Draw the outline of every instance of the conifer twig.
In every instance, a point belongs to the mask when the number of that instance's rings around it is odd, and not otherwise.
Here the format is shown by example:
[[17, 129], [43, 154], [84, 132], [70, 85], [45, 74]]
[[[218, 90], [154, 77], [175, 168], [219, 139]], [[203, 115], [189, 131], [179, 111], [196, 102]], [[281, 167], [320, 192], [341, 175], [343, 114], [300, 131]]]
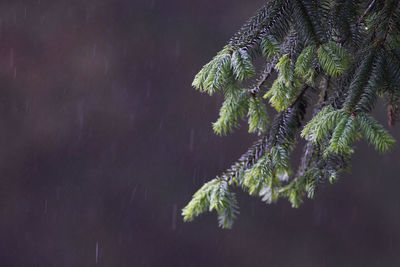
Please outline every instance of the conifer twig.
[[369, 12], [372, 8], [376, 1], [377, 0], [372, 0], [371, 2], [360, 18], [358, 20], [356, 24], [357, 28], [359, 26], [361, 22], [364, 18]]

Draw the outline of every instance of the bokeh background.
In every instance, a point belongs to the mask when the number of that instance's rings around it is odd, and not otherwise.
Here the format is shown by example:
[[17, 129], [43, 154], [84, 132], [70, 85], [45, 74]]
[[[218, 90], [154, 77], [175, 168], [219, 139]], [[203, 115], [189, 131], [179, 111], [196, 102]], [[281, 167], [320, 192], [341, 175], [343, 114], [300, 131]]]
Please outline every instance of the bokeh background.
[[[183, 223], [179, 211], [203, 183], [221, 172], [237, 159], [257, 137], [247, 134], [246, 126], [224, 139], [212, 134], [211, 122], [216, 120], [221, 99], [201, 94], [190, 87], [194, 74], [225, 44], [230, 37], [264, 1], [214, 0], [189, 1], [181, 0], [25, 0], [1, 0], [0, 5], [0, 266], [301, 266], [400, 266], [400, 166], [398, 145], [392, 153], [381, 156], [363, 142], [358, 143], [358, 149], [353, 161], [352, 173], [343, 175], [337, 184], [323, 186], [315, 200], [306, 202], [298, 209], [292, 209], [285, 200], [268, 207], [258, 199], [239, 192], [241, 215], [232, 230], [219, 230], [215, 214], [206, 214], [192, 223]], [[378, 117], [385, 123], [385, 109], [379, 108]], [[390, 131], [399, 139], [400, 131], [398, 125]]]

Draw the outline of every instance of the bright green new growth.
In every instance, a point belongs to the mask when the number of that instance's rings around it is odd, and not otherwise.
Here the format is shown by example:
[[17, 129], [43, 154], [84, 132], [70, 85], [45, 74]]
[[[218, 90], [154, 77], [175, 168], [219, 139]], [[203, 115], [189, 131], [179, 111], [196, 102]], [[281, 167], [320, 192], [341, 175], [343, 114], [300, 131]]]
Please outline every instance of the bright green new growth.
[[364, 113], [360, 113], [353, 116], [341, 109], [335, 110], [332, 106], [328, 106], [316, 115], [314, 117], [303, 129], [301, 135], [309, 141], [316, 143], [320, 143], [329, 140], [329, 144], [325, 151], [325, 155], [329, 155], [330, 153], [337, 154], [353, 153], [352, 144], [360, 136], [364, 137], [366, 141], [373, 145], [378, 152], [386, 152], [394, 145], [395, 141], [389, 133], [375, 120], [369, 115]]
[[288, 55], [283, 55], [279, 60], [275, 67], [277, 71], [279, 71], [278, 77], [275, 80], [271, 88], [264, 96], [264, 98], [269, 98], [269, 101], [276, 110], [280, 112], [288, 108], [297, 95], [301, 85], [301, 83], [294, 70], [294, 66], [291, 61]]
[[185, 221], [192, 221], [194, 217], [204, 212], [208, 209], [210, 211], [216, 210], [218, 214], [219, 226], [226, 228], [230, 228], [232, 225], [234, 220], [237, 216], [238, 212], [238, 208], [236, 199], [235, 194], [230, 191], [228, 182], [217, 178], [212, 180], [205, 184], [203, 186], [193, 197], [190, 203], [181, 211]]
[[[225, 97], [217, 120], [213, 125], [215, 134], [224, 135], [240, 126], [240, 121], [247, 118], [250, 133], [257, 133], [260, 137], [244, 155], [223, 174], [206, 183], [194, 194], [192, 199], [182, 211], [185, 221], [190, 221], [206, 211], [216, 211], [222, 228], [230, 228], [239, 213], [236, 197], [231, 189], [238, 187], [252, 195], [261, 197], [266, 203], [273, 203], [282, 198], [287, 198], [293, 207], [298, 207], [306, 197], [314, 198], [320, 185], [327, 181], [334, 183], [342, 172], [348, 169], [357, 140], [363, 139], [381, 153], [389, 150], [395, 145], [395, 140], [382, 125], [370, 115], [379, 97], [388, 108], [389, 125], [393, 124], [400, 111], [400, 5], [398, 0], [320, 0], [270, 0], [255, 14], [214, 58], [202, 68], [193, 81], [193, 87], [209, 94], [220, 93]], [[298, 144], [299, 136], [305, 139], [304, 152], [300, 163], [294, 172], [291, 163], [291, 153]], [[267, 101], [277, 112], [271, 123], [267, 111]], [[265, 65], [256, 70], [254, 62], [261, 57]], [[307, 111], [313, 115], [307, 124], [304, 120]]]
[[233, 130], [233, 128], [239, 126], [239, 120], [247, 113], [249, 97], [247, 91], [238, 89], [232, 89], [226, 92], [225, 96], [225, 100], [220, 110], [219, 117], [217, 121], [213, 124], [213, 128], [214, 132], [220, 135], [224, 135]]

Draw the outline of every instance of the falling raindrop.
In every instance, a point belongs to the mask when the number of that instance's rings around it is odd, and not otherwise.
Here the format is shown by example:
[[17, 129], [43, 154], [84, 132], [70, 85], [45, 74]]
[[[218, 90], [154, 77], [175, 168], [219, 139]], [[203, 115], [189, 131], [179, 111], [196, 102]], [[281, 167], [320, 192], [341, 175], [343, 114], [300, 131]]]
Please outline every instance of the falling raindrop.
[[151, 81], [148, 81], [147, 84], [147, 88], [146, 97], [149, 98], [150, 96]]
[[255, 212], [256, 206], [255, 208], [255, 203], [252, 203], [251, 208], [251, 215], [254, 216], [255, 216]]
[[197, 174], [197, 168], [194, 168], [193, 171], [193, 178], [192, 176], [193, 180], [194, 181], [192, 181], [194, 185], [196, 180]]
[[174, 231], [176, 230], [176, 226], [177, 212], [177, 204], [174, 204], [172, 208], [172, 230]]
[[56, 199], [59, 200], [60, 200], [60, 194], [61, 188], [59, 187], [57, 187], [56, 192]]
[[135, 187], [132, 191], [131, 196], [129, 201], [130, 205], [132, 203], [136, 193], [137, 188], [135, 185]]
[[193, 128], [192, 127], [190, 134], [190, 140], [189, 147], [190, 151], [194, 151], [193, 150], [194, 136], [195, 132]]
[[109, 63], [107, 59], [105, 59], [104, 62], [104, 74], [107, 75], [108, 73], [109, 67]]
[[93, 47], [92, 58], [94, 59], [96, 56], [97, 44], [94, 44]]
[[176, 41], [175, 50], [175, 55], [177, 59], [180, 55], [181, 51], [180, 45], [180, 41], [178, 40]]
[[152, 0], [151, 3], [150, 7], [152, 10], [155, 6], [155, 0]]
[[133, 111], [130, 115], [130, 121], [132, 125], [135, 120], [135, 114]]
[[81, 138], [81, 134], [84, 126], [84, 118], [85, 120], [84, 113], [84, 103], [83, 101], [79, 101], [77, 107], [77, 112], [79, 128], [79, 139]]
[[28, 100], [26, 100], [25, 105], [25, 110], [28, 114], [30, 112], [31, 108], [30, 101]]
[[10, 67], [11, 69], [14, 65], [14, 48], [11, 48], [10, 51]]
[[95, 257], [96, 261], [96, 265], [98, 262], [98, 250], [99, 246], [98, 248], [98, 242], [96, 242], [96, 259]]

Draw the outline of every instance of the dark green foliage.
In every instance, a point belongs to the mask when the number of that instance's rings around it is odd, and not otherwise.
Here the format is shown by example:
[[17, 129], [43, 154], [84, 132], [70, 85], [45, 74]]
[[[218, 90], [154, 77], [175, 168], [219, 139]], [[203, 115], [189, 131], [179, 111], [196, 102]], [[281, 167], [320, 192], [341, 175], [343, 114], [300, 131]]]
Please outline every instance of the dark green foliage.
[[[206, 183], [194, 194], [192, 199], [182, 212], [185, 221], [190, 221], [205, 211], [217, 211], [220, 227], [230, 228], [239, 211], [236, 198], [231, 188], [238, 187], [252, 195], [259, 196], [267, 203], [272, 203], [281, 198], [287, 198], [293, 207], [297, 207], [303, 202], [305, 197], [314, 198], [321, 184], [326, 182], [334, 183], [342, 172], [349, 169], [351, 158], [358, 140], [363, 139], [379, 152], [386, 152], [394, 146], [395, 140], [371, 114], [379, 98], [387, 106], [389, 124], [393, 125], [400, 113], [400, 5], [398, 0], [270, 0], [232, 37], [229, 42], [195, 77], [193, 87], [209, 94], [220, 93], [225, 96], [218, 119], [213, 125], [215, 133], [223, 135], [238, 127], [241, 119], [247, 118], [250, 133], [256, 133], [261, 136], [246, 153], [222, 175]], [[300, 136], [305, 139], [304, 152], [297, 170], [293, 171], [291, 164], [291, 155]], [[265, 97], [277, 113], [270, 124]], [[257, 79], [256, 74], [255, 61], [258, 57], [264, 64]], [[304, 123], [305, 111], [312, 112], [311, 120]], [[273, 84], [269, 89], [265, 84]]]

